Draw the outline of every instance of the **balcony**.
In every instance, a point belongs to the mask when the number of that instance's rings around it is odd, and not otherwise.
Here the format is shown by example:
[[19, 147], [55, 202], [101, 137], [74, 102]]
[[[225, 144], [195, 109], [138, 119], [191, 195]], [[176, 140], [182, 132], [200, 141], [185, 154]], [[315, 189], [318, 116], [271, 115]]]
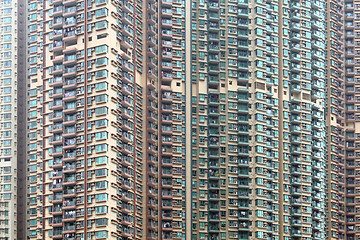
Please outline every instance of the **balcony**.
[[208, 113], [210, 116], [213, 115], [219, 115], [219, 111], [218, 107], [211, 107], [211, 105], [208, 109]]
[[249, 16], [249, 12], [247, 8], [238, 8], [238, 16], [239, 16], [242, 17], [240, 16], [247, 18]]
[[238, 112], [241, 113], [248, 113], [249, 111], [248, 105], [240, 104], [238, 106]]
[[69, 174], [65, 175], [64, 173], [64, 176], [63, 181], [64, 179], [63, 185], [71, 185], [76, 183], [76, 175], [74, 174]]
[[65, 19], [63, 27], [65, 28], [69, 28], [75, 25], [76, 25], [76, 17], [74, 16], [70, 17], [66, 17], [63, 19]]
[[238, 128], [238, 133], [241, 134], [248, 134], [248, 126], [239, 125]]
[[74, 67], [65, 67], [63, 75], [63, 77], [72, 77], [76, 75], [77, 70], [76, 66], [72, 66]]
[[211, 74], [216, 74], [220, 72], [219, 66], [217, 65], [211, 65], [209, 64], [208, 68], [208, 72]]
[[211, 63], [218, 63], [219, 61], [220, 60], [218, 55], [214, 54], [209, 54], [208, 58], [208, 62]]
[[64, 224], [63, 230], [64, 234], [68, 233], [73, 232], [76, 230], [76, 226], [75, 224], [71, 224], [65, 223], [67, 224]]
[[63, 234], [62, 236], [63, 233], [61, 228], [59, 229], [54, 229], [52, 238], [55, 239], [63, 239]]
[[213, 97], [209, 96], [208, 101], [209, 105], [218, 105], [219, 103], [219, 98], [217, 97]]
[[241, 20], [238, 20], [238, 27], [247, 28], [248, 26], [248, 20], [246, 19], [241, 18]]
[[208, 51], [211, 53], [215, 52], [219, 52], [219, 46], [217, 44], [211, 43], [213, 44], [209, 44], [208, 47]]
[[64, 214], [63, 218], [63, 222], [75, 221], [76, 215], [76, 211], [74, 210], [67, 210], [69, 211], [65, 211]]
[[291, 233], [294, 237], [301, 237], [301, 230], [292, 230]]
[[74, 163], [66, 163], [63, 169], [63, 172], [66, 173], [70, 173], [75, 171], [76, 169], [76, 164]]
[[219, 41], [219, 35], [218, 34], [210, 33], [212, 34], [208, 34], [208, 40], [211, 41]]
[[210, 31], [219, 31], [219, 23], [215, 22], [209, 22], [208, 29]]
[[54, 193], [53, 196], [53, 203], [61, 203], [63, 198], [62, 193]]
[[64, 102], [71, 101], [75, 100], [76, 98], [76, 91], [66, 91], [64, 94], [63, 98]]
[[211, 148], [208, 152], [208, 156], [214, 158], [212, 157], [218, 158], [219, 156], [219, 152], [215, 150], [211, 150]]
[[291, 89], [293, 92], [297, 92], [297, 93], [301, 92], [301, 86], [297, 84], [291, 84]]
[[210, 127], [208, 131], [208, 134], [211, 135], [217, 135], [215, 136], [219, 135], [219, 129], [215, 127]]
[[238, 215], [239, 219], [249, 219], [249, 213], [246, 211], [239, 211], [239, 217]]
[[73, 79], [66, 79], [64, 83], [63, 90], [71, 89], [76, 88], [76, 83], [77, 85], [76, 78], [71, 78]]
[[[65, 107], [64, 105], [63, 113], [66, 114], [70, 114], [75, 112], [77, 107], [76, 108], [76, 103], [74, 102], [66, 102]], [[71, 132], [67, 132], [65, 133], [69, 133]]]
[[65, 152], [63, 161], [71, 161], [76, 159], [76, 152], [74, 151], [71, 152], [70, 150], [69, 152]]
[[66, 115], [63, 120], [63, 125], [65, 126], [74, 125], [76, 122], [76, 116], [75, 114], [73, 115]]
[[76, 201], [74, 198], [71, 200], [65, 200], [63, 203], [63, 210], [66, 210], [71, 209], [76, 207]]
[[78, 1], [74, 0], [63, 0], [63, 5], [67, 6], [65, 5], [71, 5], [76, 3]]
[[241, 168], [238, 174], [239, 177], [243, 178], [247, 178], [249, 175], [249, 170], [245, 168]]
[[300, 169], [302, 168], [297, 168], [293, 167], [295, 168], [291, 168], [291, 173], [294, 174], [301, 175], [302, 170]]
[[62, 191], [62, 184], [63, 183], [59, 182], [55, 184], [53, 184], [52, 189], [53, 192], [57, 192]]
[[219, 213], [214, 213], [210, 212], [209, 215], [208, 220], [211, 221], [219, 221], [220, 220], [219, 215]]

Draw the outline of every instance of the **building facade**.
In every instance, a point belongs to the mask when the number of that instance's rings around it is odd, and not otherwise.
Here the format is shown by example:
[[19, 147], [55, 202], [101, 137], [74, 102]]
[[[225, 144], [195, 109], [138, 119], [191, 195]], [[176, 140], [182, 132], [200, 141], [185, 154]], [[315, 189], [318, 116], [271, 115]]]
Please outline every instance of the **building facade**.
[[184, 234], [185, 171], [184, 112], [184, 16], [184, 1], [116, 1], [98, 0], [94, 1], [56, 0], [43, 2], [33, 1], [29, 2], [29, 140], [29, 238], [37, 239], [182, 239]]
[[[296, 0], [265, 1], [229, 0], [91, 0], [59, 0], [43, 1], [29, 0], [26, 14], [28, 43], [27, 66], [28, 95], [27, 198], [28, 235], [30, 239], [207, 239], [211, 240], [230, 239], [358, 239], [357, 212], [357, 137], [359, 133], [357, 111], [357, 28], [357, 4], [352, 1]], [[16, 87], [5, 74], [17, 75], [6, 60], [3, 64], [3, 117], [16, 117], [6, 112], [10, 101], [16, 105], [15, 92]], [[15, 175], [14, 161], [5, 161], [10, 157], [4, 157], [4, 171]], [[4, 129], [2, 154], [8, 154], [4, 144], [16, 144]], [[14, 118], [6, 123], [15, 134]], [[3, 197], [13, 197], [4, 187]], [[7, 177], [13, 188], [17, 180]], [[25, 153], [25, 148], [18, 147], [18, 152]], [[3, 49], [8, 46], [4, 35]], [[3, 0], [3, 5], [16, 3]], [[15, 198], [3, 200], [10, 203]]]
[[0, 116], [0, 141], [1, 145], [0, 152], [0, 239], [26, 239], [26, 233], [26, 159], [26, 83], [26, 51], [25, 40], [26, 26], [25, 11], [26, 7], [22, 1], [12, 0], [7, 1], [0, 1], [0, 74], [1, 78], [0, 83], [0, 107], [1, 111]]
[[[345, 95], [345, 85], [344, 81], [345, 77], [344, 60], [343, 62], [345, 48], [344, 33], [345, 24], [344, 20], [344, 3], [330, 1], [327, 11], [327, 24], [328, 34], [333, 33], [327, 40], [327, 54], [329, 58], [327, 62], [327, 77], [328, 75], [327, 94], [328, 109], [327, 116], [327, 137], [328, 141], [327, 148], [328, 149], [327, 156], [328, 162], [327, 169], [327, 199], [327, 215], [329, 218], [327, 229], [327, 235], [335, 239], [345, 239], [346, 235], [346, 213], [345, 213], [347, 201], [346, 192], [345, 146], [345, 121], [345, 101], [349, 102], [354, 101], [354, 97]], [[353, 47], [346, 50], [349, 58], [354, 51]]]
[[325, 133], [325, 12], [325, 2], [299, 1], [252, 2], [242, 1], [193, 1], [192, 14], [197, 20], [192, 21], [192, 73], [192, 84], [193, 108], [198, 109], [192, 112], [193, 136], [192, 152], [193, 186], [192, 196], [193, 226], [193, 239], [324, 239], [325, 197]]

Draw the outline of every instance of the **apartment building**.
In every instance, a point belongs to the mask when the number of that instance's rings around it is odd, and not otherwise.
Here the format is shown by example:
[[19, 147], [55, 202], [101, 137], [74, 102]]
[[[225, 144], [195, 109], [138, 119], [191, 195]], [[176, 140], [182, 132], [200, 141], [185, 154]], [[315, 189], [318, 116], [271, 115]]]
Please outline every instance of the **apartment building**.
[[193, 239], [324, 239], [324, 207], [325, 193], [324, 189], [325, 165], [325, 100], [325, 1], [251, 1], [196, 1], [192, 7], [193, 20], [192, 27], [192, 71], [199, 73], [192, 76], [193, 113], [193, 133], [192, 157], [197, 160], [192, 163], [193, 185]]
[[[344, 21], [344, 3], [334, 1], [330, 1], [327, 11], [327, 27], [333, 34], [327, 40], [327, 55], [329, 56], [327, 68], [328, 83], [327, 86], [327, 99], [328, 105], [327, 122], [327, 137], [328, 141], [327, 148], [328, 149], [327, 156], [328, 162], [327, 169], [327, 191], [327, 213], [328, 219], [327, 235], [334, 239], [345, 239], [346, 235], [345, 231], [346, 223], [346, 209], [347, 195], [345, 186], [346, 182], [345, 155], [345, 129], [347, 126], [345, 118], [345, 102], [349, 102], [354, 101], [354, 95], [345, 95], [345, 85], [344, 80], [349, 78], [345, 77], [344, 64], [344, 49], [347, 53], [347, 58], [353, 58], [354, 46], [345, 49], [345, 42], [352, 40], [344, 40], [344, 29], [347, 24]], [[350, 19], [349, 23], [354, 24]], [[348, 25], [346, 28], [352, 27]], [[350, 72], [345, 75], [351, 74]]]
[[[338, 224], [331, 227], [338, 227], [340, 234], [335, 237], [340, 237], [345, 232], [346, 239], [360, 239], [359, 228], [359, 209], [357, 206], [360, 201], [359, 196], [358, 178], [359, 168], [359, 140], [360, 134], [359, 116], [358, 112], [360, 99], [358, 95], [359, 77], [359, 56], [358, 43], [359, 31], [359, 16], [360, 3], [356, 1], [345, 1], [342, 6], [343, 12], [343, 32], [344, 43], [341, 48], [344, 60], [343, 75], [342, 82], [331, 82], [331, 92], [337, 84], [338, 93], [343, 92], [344, 99], [341, 103], [340, 107], [344, 123], [343, 128], [343, 135], [338, 139], [342, 142], [337, 142], [338, 145], [344, 145], [341, 152], [340, 158], [335, 158], [340, 164], [338, 168], [339, 176], [336, 183], [342, 187], [338, 188], [342, 191], [341, 199], [345, 204], [345, 208], [340, 203], [336, 206], [332, 206], [332, 209], [336, 209], [337, 213], [336, 217], [340, 220]], [[335, 229], [330, 234], [334, 235]], [[331, 159], [335, 159], [333, 155]], [[333, 166], [330, 167], [333, 171]], [[344, 174], [344, 167], [345, 169], [345, 177]], [[343, 187], [345, 181], [345, 188]]]
[[53, 1], [29, 1], [29, 8], [29, 146], [29, 239], [182, 239], [184, 234], [185, 167], [184, 116], [184, 34], [183, 1], [116, 1], [98, 0], [92, 1], [57, 0]]
[[359, 99], [357, 86], [359, 81], [358, 74], [358, 36], [359, 3], [357, 1], [333, 2], [331, 0], [327, 10], [329, 35], [327, 51], [329, 56], [327, 69], [328, 81], [328, 85], [327, 89], [329, 106], [327, 123], [328, 133], [328, 188], [328, 215], [329, 219], [328, 230], [328, 236], [334, 239], [359, 239], [358, 209], [355, 205], [359, 203], [358, 195], [359, 191], [357, 186], [359, 182], [357, 178], [359, 164], [357, 160], [360, 155], [358, 151], [359, 128], [358, 103]]
[[[357, 3], [352, 1], [296, 0], [287, 1], [207, 0], [186, 1], [182, 0], [60, 0], [40, 1], [30, 0], [28, 4], [28, 100], [28, 167], [28, 235], [30, 239], [214, 239], [358, 239], [357, 192], [357, 141], [359, 133], [357, 111], [357, 49]], [[16, 84], [3, 78], [3, 116], [15, 117], [6, 113], [6, 84]], [[15, 167], [2, 169], [12, 173], [11, 186], [15, 186]], [[2, 74], [11, 73], [4, 61]], [[14, 130], [15, 118], [7, 123]], [[2, 198], [9, 196], [4, 185]], [[3, 154], [7, 137], [4, 129]], [[19, 146], [18, 153], [26, 150]], [[13, 199], [3, 199], [10, 204]]]
[[19, 182], [26, 182], [26, 141], [26, 89], [25, 78], [26, 68], [18, 67], [23, 64], [26, 66], [25, 52], [26, 48], [24, 38], [26, 28], [24, 16], [26, 6], [24, 6], [22, 1], [12, 0], [4, 0], [0, 2], [0, 104], [0, 208], [0, 239], [4, 240], [11, 239], [25, 239], [26, 235], [26, 184], [19, 186]]

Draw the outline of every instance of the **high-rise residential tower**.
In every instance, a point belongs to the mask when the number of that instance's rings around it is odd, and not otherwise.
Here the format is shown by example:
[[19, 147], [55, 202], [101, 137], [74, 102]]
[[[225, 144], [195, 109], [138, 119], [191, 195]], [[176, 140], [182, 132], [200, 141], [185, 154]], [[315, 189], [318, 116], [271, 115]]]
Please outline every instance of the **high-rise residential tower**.
[[192, 197], [193, 239], [324, 239], [325, 197], [324, 185], [325, 169], [325, 113], [325, 1], [228, 1], [194, 1], [192, 7], [192, 69], [194, 73], [191, 80], [193, 85], [192, 138], [192, 171], [193, 184]]
[[25, 11], [26, 7], [22, 1], [12, 0], [4, 0], [0, 2], [0, 239], [4, 240], [13, 239], [26, 239], [26, 174], [26, 106], [26, 80], [25, 76], [26, 70], [26, 51], [25, 40], [26, 26]]
[[327, 55], [329, 56], [327, 69], [328, 83], [327, 89], [328, 95], [328, 116], [327, 120], [328, 136], [328, 176], [328, 194], [328, 236], [332, 239], [359, 239], [359, 208], [356, 206], [360, 203], [358, 181], [359, 168], [359, 140], [360, 135], [359, 122], [359, 103], [360, 99], [358, 95], [359, 73], [358, 59], [359, 49], [358, 33], [359, 31], [359, 16], [360, 2], [347, 0], [343, 2], [331, 1], [327, 6], [328, 32]]
[[97, 0], [93, 1], [55, 0], [54, 1], [29, 1], [29, 133], [29, 237], [37, 239], [182, 239], [184, 234], [185, 183], [184, 98], [184, 1], [149, 1], [129, 0], [117, 1]]
[[[54, 0], [46, 1], [28, 0], [27, 25], [18, 25], [20, 30], [27, 26], [28, 62], [20, 65], [28, 67], [26, 79], [29, 83], [28, 100], [28, 147], [23, 141], [16, 154], [28, 152], [28, 235], [30, 239], [137, 239], [265, 239], [270, 240], [357, 239], [358, 225], [357, 148], [358, 130], [357, 101], [357, 10], [360, 6], [352, 1], [298, 0], [263, 1], [231, 0]], [[13, 66], [6, 59], [3, 63], [3, 118], [10, 117], [1, 127], [16, 128], [15, 114], [6, 111], [19, 101], [5, 91], [16, 91], [16, 83], [4, 74], [22, 75], [22, 71], [9, 71]], [[4, 171], [12, 171], [13, 177], [4, 177], [14, 188], [16, 163], [4, 156]], [[4, 129], [2, 143], [16, 146], [14, 129], [10, 134]], [[4, 49], [8, 46], [4, 35], [3, 56], [16, 57]], [[3, 197], [12, 197], [5, 184]], [[17, 125], [24, 126], [24, 112]], [[16, 3], [3, 0], [3, 5]], [[2, 154], [15, 152], [3, 149]]]
[[[345, 102], [350, 103], [353, 107], [355, 98], [353, 94], [345, 94], [345, 78], [348, 83], [353, 85], [354, 79], [348, 76], [354, 75], [353, 67], [345, 70], [344, 59], [346, 51], [346, 59], [353, 60], [354, 54], [354, 46], [350, 43], [354, 44], [353, 39], [344, 39], [344, 28], [349, 28], [353, 30], [353, 19], [347, 21], [348, 23], [344, 22], [344, 2], [330, 1], [327, 7], [327, 32], [328, 36], [327, 43], [327, 68], [326, 72], [327, 76], [327, 97], [328, 109], [326, 118], [327, 132], [327, 191], [327, 215], [328, 219], [327, 226], [327, 236], [332, 239], [346, 239], [346, 204], [351, 205], [354, 203], [354, 197], [347, 198], [346, 188], [345, 186], [347, 179], [354, 182], [353, 173], [346, 172], [345, 165], [345, 147], [345, 137], [348, 133], [344, 132], [347, 127], [345, 116]], [[350, 46], [345, 48], [345, 43]], [[350, 129], [354, 125], [351, 122]], [[351, 65], [351, 61], [346, 60]]]

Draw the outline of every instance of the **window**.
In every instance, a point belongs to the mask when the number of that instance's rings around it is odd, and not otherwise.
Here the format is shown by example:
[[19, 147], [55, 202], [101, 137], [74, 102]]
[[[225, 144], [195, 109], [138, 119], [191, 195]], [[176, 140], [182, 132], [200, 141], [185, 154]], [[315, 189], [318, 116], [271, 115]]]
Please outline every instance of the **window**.
[[11, 153], [11, 149], [9, 148], [5, 148], [7, 149], [3, 149], [3, 154], [6, 155], [10, 155]]
[[33, 56], [35, 57], [30, 57], [29, 59], [29, 63], [32, 64], [33, 63], [37, 63], [37, 56]]
[[37, 72], [37, 67], [34, 67], [29, 69], [29, 74], [36, 74]]
[[[38, 36], [36, 35], [30, 35], [29, 37], [29, 41], [32, 42], [34, 42], [38, 40]], [[37, 46], [32, 46], [35, 47]]]
[[106, 206], [97, 206], [99, 207], [95, 207], [95, 212], [96, 214], [103, 213], [107, 213], [108, 209], [108, 207]]
[[100, 120], [96, 120], [95, 123], [96, 128], [97, 127], [101, 127], [108, 126], [108, 120], [106, 119], [102, 119]]
[[98, 189], [106, 189], [108, 186], [108, 182], [106, 181], [100, 181], [95, 183], [95, 188]]
[[104, 131], [103, 132], [99, 132], [95, 133], [95, 139], [98, 140], [107, 139], [108, 137], [108, 133]]
[[107, 82], [102, 82], [100, 83], [96, 83], [95, 85], [95, 89], [96, 91], [101, 90], [106, 90], [108, 87], [107, 88], [108, 84]]
[[106, 144], [100, 144], [95, 146], [95, 151], [97, 152], [101, 152], [109, 150], [108, 149], [108, 145]]
[[32, 187], [30, 187], [29, 190], [30, 195], [32, 193], [36, 193], [37, 189], [36, 190], [36, 186]]
[[37, 89], [31, 89], [29, 92], [29, 96], [35, 96], [37, 93]]
[[34, 111], [30, 111], [29, 114], [29, 118], [32, 118], [37, 116], [37, 112], [35, 109]]
[[[37, 219], [30, 219], [29, 221], [29, 225], [32, 226], [38, 225], [37, 224]], [[36, 229], [35, 232], [36, 233]], [[35, 234], [35, 235], [36, 235], [37, 234]], [[30, 236], [31, 236], [31, 235], [30, 234]]]
[[34, 13], [29, 15], [29, 19], [30, 21], [37, 20], [37, 16], [38, 18], [37, 13]]
[[107, 114], [108, 112], [108, 108], [106, 107], [98, 107], [100, 108], [96, 108], [95, 111], [96, 116], [103, 114]]
[[3, 140], [3, 146], [7, 147], [11, 145], [11, 140]]
[[108, 76], [108, 70], [107, 70], [103, 69], [105, 70], [100, 70], [95, 72], [95, 78], [109, 77]]
[[33, 25], [29, 25], [29, 31], [36, 31], [37, 29], [37, 24], [31, 24]]
[[104, 193], [102, 194], [96, 194], [95, 196], [95, 200], [96, 202], [103, 201], [107, 201], [108, 199], [108, 194]]
[[108, 219], [106, 218], [99, 218], [101, 219], [96, 219], [95, 222], [96, 226], [107, 226], [108, 224]]
[[95, 176], [98, 177], [103, 176], [107, 176], [107, 171], [109, 170], [105, 169], [96, 169], [95, 172]]
[[9, 175], [5, 175], [7, 176], [3, 176], [4, 181], [9, 182], [7, 181], [11, 181], [11, 176]]
[[104, 65], [108, 65], [108, 58], [104, 57], [96, 59], [95, 64], [97, 66]]
[[3, 71], [5, 77], [6, 76], [10, 76], [12, 71], [9, 69]]
[[107, 238], [108, 236], [108, 231], [102, 230], [104, 231], [96, 231], [95, 234], [95, 239], [102, 238]]
[[96, 157], [95, 160], [95, 164], [106, 164], [108, 161], [108, 157], [104, 156], [100, 157]]
[[12, 49], [11, 48], [11, 43], [4, 43], [3, 45], [3, 49], [6, 50]]
[[37, 2], [34, 2], [30, 3], [30, 10], [38, 9], [37, 8]]
[[96, 47], [95, 48], [95, 53], [98, 54], [103, 53], [107, 53], [108, 51], [108, 46], [106, 45], [101, 45]]
[[108, 9], [106, 8], [102, 8], [95, 11], [95, 16], [98, 17], [107, 16], [108, 14]]
[[95, 101], [96, 103], [107, 102], [108, 96], [109, 95], [103, 94], [101, 95], [95, 96]]
[[95, 24], [95, 29], [100, 29], [109, 27], [108, 26], [108, 22], [105, 20], [97, 22]]
[[37, 51], [37, 46], [30, 46], [29, 51], [29, 53], [36, 53]]

